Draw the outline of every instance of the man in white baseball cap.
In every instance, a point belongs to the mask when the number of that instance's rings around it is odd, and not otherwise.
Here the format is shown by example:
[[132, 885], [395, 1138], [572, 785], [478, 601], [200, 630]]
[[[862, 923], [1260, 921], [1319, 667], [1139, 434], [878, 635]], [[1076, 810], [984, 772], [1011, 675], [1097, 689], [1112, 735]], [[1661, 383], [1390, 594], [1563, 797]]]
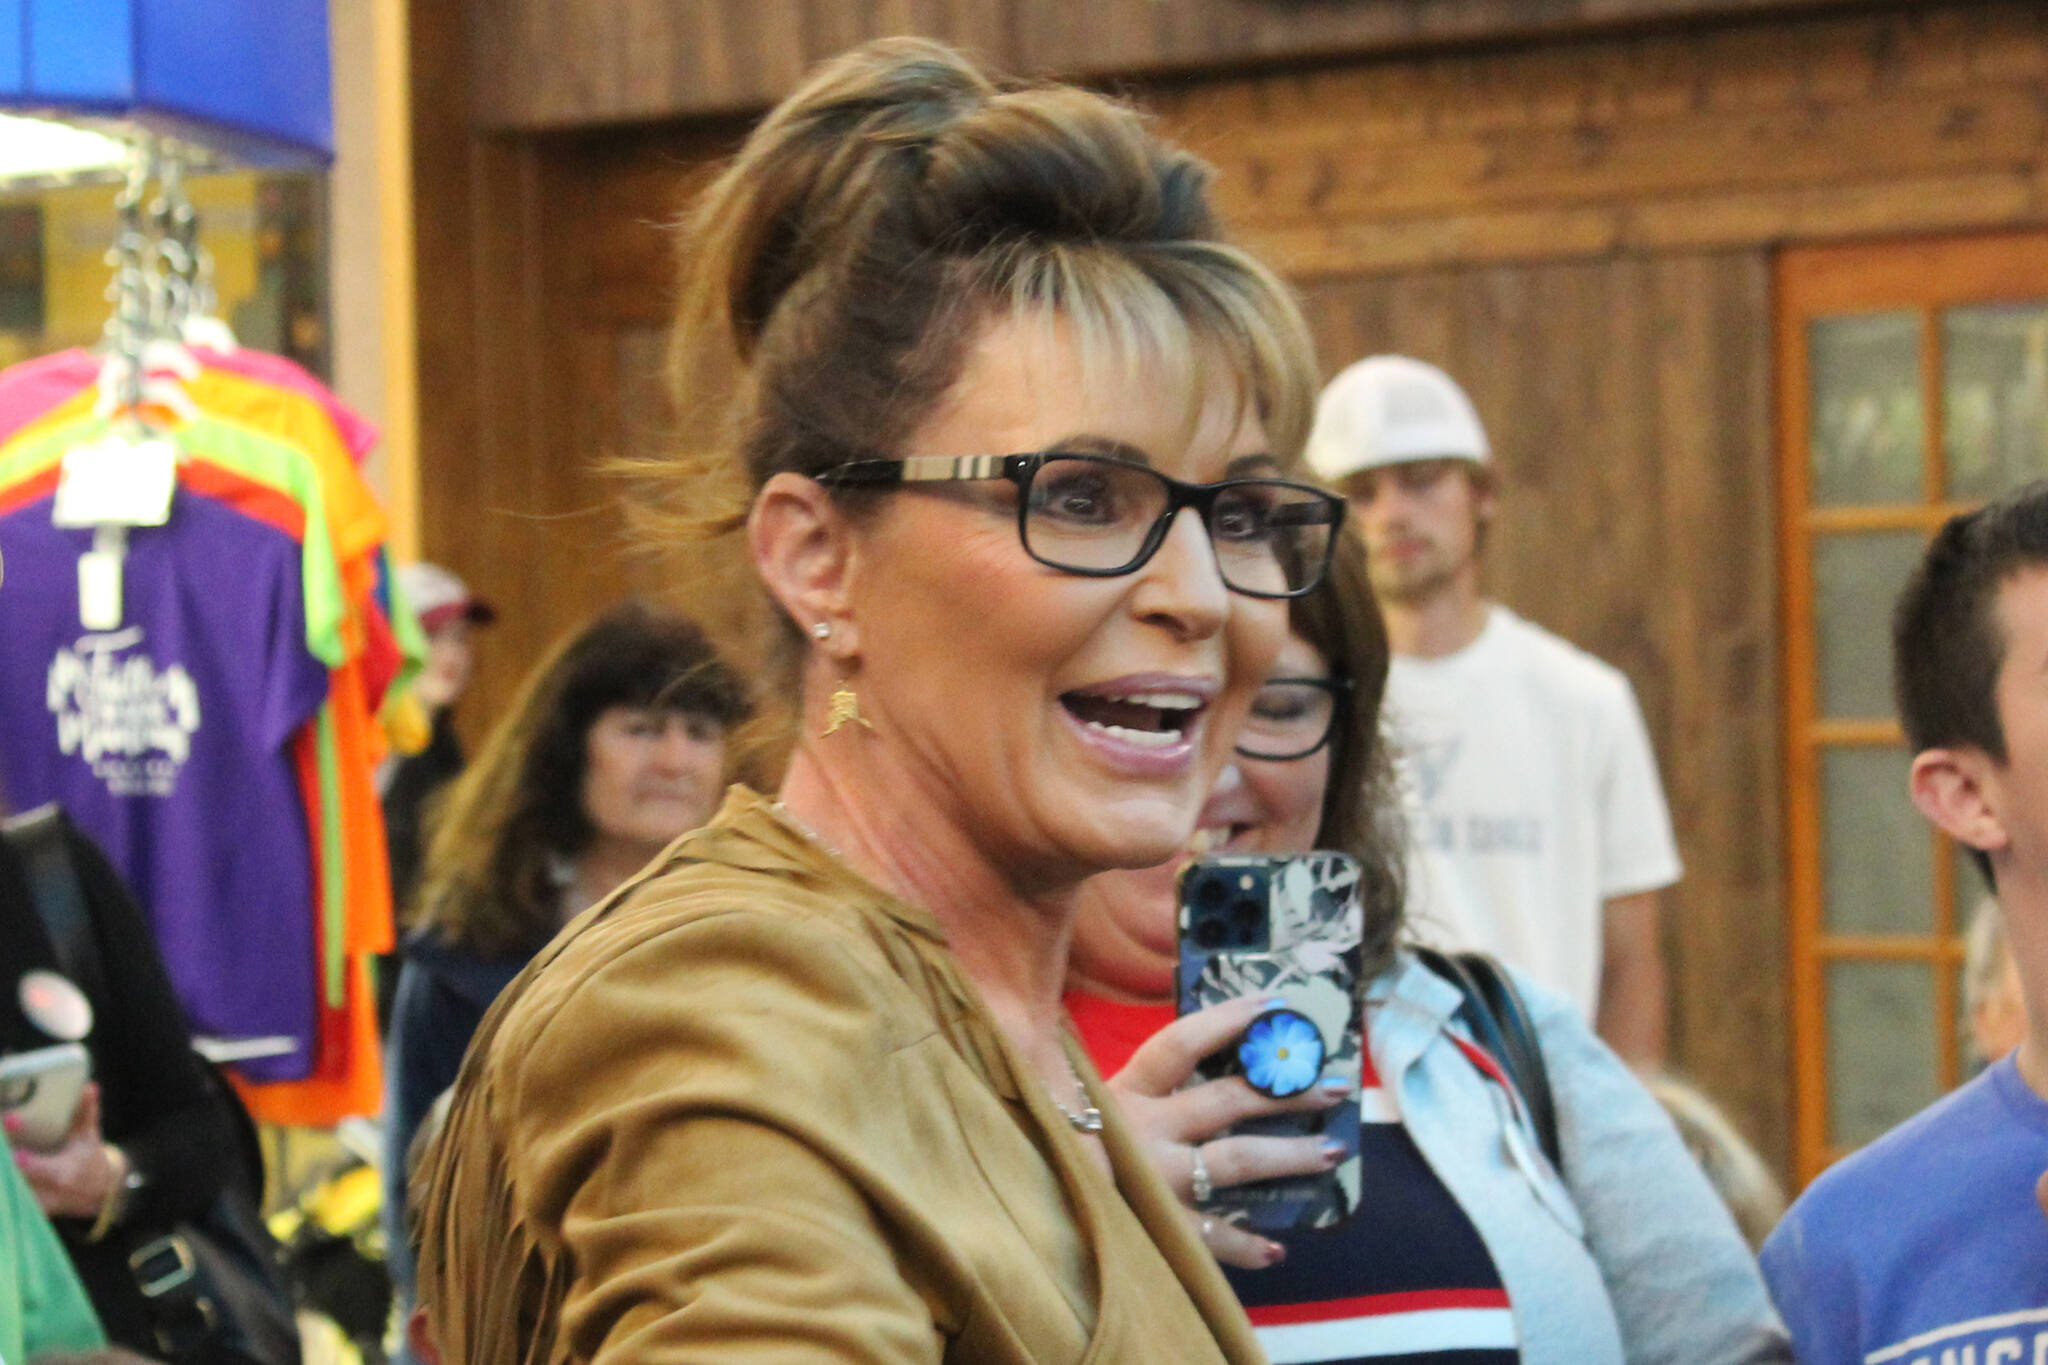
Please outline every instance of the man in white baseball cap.
[[1500, 505], [1491, 447], [1472, 401], [1445, 372], [1419, 360], [1389, 355], [1364, 359], [1338, 374], [1322, 395], [1307, 454], [1314, 471], [1348, 493], [1395, 650], [1387, 696], [1410, 805], [1410, 923], [1440, 945], [1489, 951], [1574, 998], [1617, 1052], [1635, 1065], [1655, 1065], [1665, 1052], [1666, 991], [1658, 925], [1661, 892], [1679, 879], [1680, 865], [1651, 747], [1632, 689], [1622, 673], [1486, 598], [1480, 581], [1484, 541]]

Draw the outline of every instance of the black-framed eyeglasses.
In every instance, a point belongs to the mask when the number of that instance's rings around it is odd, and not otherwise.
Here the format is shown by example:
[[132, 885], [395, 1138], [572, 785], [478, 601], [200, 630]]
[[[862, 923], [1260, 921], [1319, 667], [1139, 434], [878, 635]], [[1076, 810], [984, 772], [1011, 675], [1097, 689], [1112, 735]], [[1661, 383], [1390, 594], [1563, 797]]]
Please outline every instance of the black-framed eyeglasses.
[[1307, 758], [1325, 747], [1333, 737], [1339, 706], [1347, 702], [1352, 684], [1349, 678], [1323, 677], [1281, 677], [1269, 679], [1255, 695], [1235, 749], [1243, 757], [1272, 761], [1289, 761]]
[[1342, 497], [1311, 486], [1278, 478], [1248, 477], [1198, 485], [1174, 479], [1144, 464], [1100, 455], [1053, 451], [1026, 454], [863, 460], [831, 467], [815, 477], [827, 487], [885, 489], [920, 483], [1004, 479], [1018, 487], [1018, 531], [1023, 548], [1034, 560], [1063, 572], [1109, 578], [1138, 571], [1156, 552], [1181, 508], [1196, 509], [1208, 533], [1222, 580], [1232, 591], [1258, 598], [1292, 598], [1312, 591], [1322, 583], [1345, 507]]

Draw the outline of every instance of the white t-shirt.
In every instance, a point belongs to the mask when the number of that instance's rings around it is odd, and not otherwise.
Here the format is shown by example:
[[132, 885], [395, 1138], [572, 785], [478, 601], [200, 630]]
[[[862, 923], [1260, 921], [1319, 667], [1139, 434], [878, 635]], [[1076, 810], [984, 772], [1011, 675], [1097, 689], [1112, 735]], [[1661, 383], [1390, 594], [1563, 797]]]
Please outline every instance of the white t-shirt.
[[1389, 681], [1388, 708], [1409, 829], [1408, 918], [1416, 937], [1442, 947], [1484, 949], [1572, 997], [1591, 1021], [1598, 1010], [1604, 901], [1674, 884], [1682, 872], [1653, 754], [1633, 691], [1620, 671], [1494, 604], [1478, 639], [1455, 655], [1437, 659], [1394, 658]]

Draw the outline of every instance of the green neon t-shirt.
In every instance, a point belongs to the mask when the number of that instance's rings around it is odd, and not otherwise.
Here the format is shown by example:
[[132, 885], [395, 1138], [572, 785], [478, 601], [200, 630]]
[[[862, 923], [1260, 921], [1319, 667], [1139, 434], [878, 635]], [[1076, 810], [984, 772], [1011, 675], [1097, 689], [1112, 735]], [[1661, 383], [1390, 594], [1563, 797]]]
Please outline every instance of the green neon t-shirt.
[[97, 1317], [57, 1234], [42, 1213], [9, 1153], [0, 1147], [0, 1361], [8, 1365], [25, 1365], [33, 1356], [49, 1352], [80, 1352], [101, 1349], [107, 1344]]

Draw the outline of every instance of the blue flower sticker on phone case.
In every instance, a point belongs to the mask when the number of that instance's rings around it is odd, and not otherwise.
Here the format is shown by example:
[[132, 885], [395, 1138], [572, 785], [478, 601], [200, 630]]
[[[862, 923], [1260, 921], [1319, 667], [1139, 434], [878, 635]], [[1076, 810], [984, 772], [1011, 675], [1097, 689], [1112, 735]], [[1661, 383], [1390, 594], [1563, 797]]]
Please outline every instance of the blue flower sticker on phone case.
[[1261, 1015], [1249, 1026], [1236, 1053], [1246, 1082], [1254, 1089], [1271, 1098], [1282, 1099], [1300, 1094], [1311, 1088], [1321, 1078], [1326, 1052], [1325, 1042], [1315, 1024], [1306, 1015], [1292, 1009], [1278, 1008]]

